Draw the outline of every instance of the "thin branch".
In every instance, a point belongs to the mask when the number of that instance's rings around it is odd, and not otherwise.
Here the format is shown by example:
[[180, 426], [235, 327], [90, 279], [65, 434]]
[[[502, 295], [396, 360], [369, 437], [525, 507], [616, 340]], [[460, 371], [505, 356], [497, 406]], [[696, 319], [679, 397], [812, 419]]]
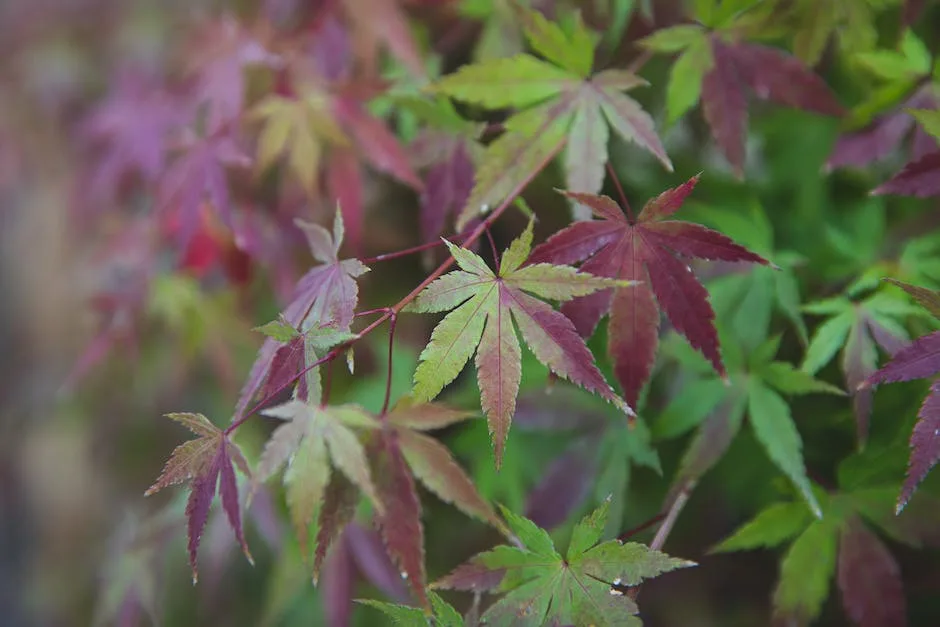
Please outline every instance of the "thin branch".
[[378, 262], [391, 260], [426, 250], [435, 248], [444, 244], [441, 239], [437, 239], [436, 241], [388, 253], [381, 254], [374, 257], [359, 260], [364, 264], [369, 265]]
[[494, 262], [494, 265], [499, 266], [499, 257], [495, 243], [490, 229], [488, 227], [485, 232], [485, 233], [490, 245], [493, 258]]
[[333, 361], [331, 360], [325, 363], [326, 370], [322, 389], [321, 402], [322, 406], [328, 403], [331, 391], [332, 383], [333, 365]]
[[617, 541], [624, 542], [644, 530], [663, 520], [666, 516], [666, 513], [660, 513], [650, 519], [620, 534], [617, 538]]
[[619, 196], [619, 198], [631, 224], [634, 220], [633, 214], [629, 203], [619, 180], [609, 160], [606, 164], [606, 168], [614, 184]]
[[387, 369], [385, 394], [380, 416], [385, 417], [387, 412], [390, 400], [393, 369], [393, 353], [394, 339], [397, 320], [397, 314], [393, 312], [389, 320], [389, 339], [388, 346]]
[[[394, 306], [387, 308], [386, 312], [363, 329], [353, 338], [335, 347], [323, 357], [304, 369], [297, 375], [288, 380], [270, 395], [260, 401], [251, 409], [227, 427], [224, 433], [229, 435], [245, 422], [252, 415], [271, 400], [276, 395], [291, 385], [311, 369], [336, 358], [347, 348], [373, 331], [383, 323], [399, 313], [429, 285], [443, 274], [455, 263], [452, 256], [440, 264], [437, 268]], [[556, 151], [548, 152], [536, 167], [506, 195], [504, 199], [466, 238], [461, 244], [465, 247], [471, 245], [482, 236], [490, 224], [496, 220], [555, 155]]]
[[628, 71], [634, 74], [638, 73], [653, 56], [654, 52], [650, 49], [644, 49], [627, 67]]
[[264, 398], [225, 429], [224, 434], [229, 435], [245, 422], [250, 417], [268, 403], [276, 396], [287, 389], [308, 372], [314, 368], [319, 366], [333, 359], [339, 354], [339, 347], [335, 348], [312, 364], [307, 366], [298, 373], [282, 384], [270, 394]]
[[363, 311], [354, 313], [354, 317], [358, 317], [376, 314], [377, 313], [386, 313], [391, 310], [387, 307], [380, 307], [382, 308], [377, 308]]
[[[664, 545], [679, 515], [690, 497], [693, 486], [692, 484], [685, 484], [674, 499], [662, 523], [649, 547], [652, 550], [660, 551]], [[636, 601], [640, 591], [639, 585], [630, 589], [628, 594], [632, 600]]]

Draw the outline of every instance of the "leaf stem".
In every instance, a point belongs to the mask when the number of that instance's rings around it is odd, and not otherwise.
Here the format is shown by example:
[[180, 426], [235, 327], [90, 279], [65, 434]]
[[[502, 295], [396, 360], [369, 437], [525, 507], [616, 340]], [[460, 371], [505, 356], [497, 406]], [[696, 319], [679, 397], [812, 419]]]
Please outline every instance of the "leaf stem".
[[486, 236], [489, 242], [494, 262], [494, 266], [498, 267], [499, 263], [499, 257], [495, 243], [490, 229], [487, 227], [485, 231]]
[[287, 389], [303, 376], [309, 371], [335, 358], [340, 352], [342, 345], [335, 348], [312, 364], [307, 366], [298, 373], [282, 384], [271, 393], [260, 401], [236, 420], [231, 423], [223, 432], [225, 435], [229, 435], [245, 422], [254, 414], [281, 392]]
[[388, 409], [391, 393], [393, 366], [393, 351], [395, 332], [397, 320], [397, 313], [392, 312], [389, 319], [389, 338], [388, 345], [387, 368], [386, 382], [384, 399], [380, 415], [384, 421]]
[[371, 315], [378, 313], [385, 313], [389, 311], [389, 307], [380, 307], [382, 308], [377, 308], [354, 313], [354, 317], [357, 317]]
[[323, 384], [321, 398], [321, 404], [325, 405], [328, 403], [331, 391], [332, 379], [332, 371], [333, 361], [331, 360], [325, 363], [326, 371]]
[[628, 71], [634, 74], [638, 73], [647, 62], [655, 55], [651, 49], [644, 49], [627, 67]]
[[618, 193], [620, 201], [625, 211], [630, 222], [633, 223], [634, 219], [632, 211], [629, 203], [619, 180], [609, 160], [606, 164], [606, 169], [612, 180]]
[[617, 538], [617, 541], [624, 542], [644, 530], [663, 520], [666, 516], [666, 514], [662, 512], [650, 519], [620, 534]]
[[369, 265], [378, 262], [391, 260], [409, 255], [415, 253], [434, 248], [443, 245], [443, 240], [437, 239], [436, 241], [423, 244], [393, 252], [381, 254], [376, 256], [359, 260], [364, 264]]
[[[455, 263], [452, 256], [440, 264], [432, 273], [396, 304], [386, 309], [385, 313], [364, 328], [353, 338], [333, 348], [325, 355], [280, 386], [271, 394], [260, 401], [252, 408], [230, 424], [223, 432], [228, 436], [275, 396], [291, 385], [311, 369], [336, 358], [348, 347], [366, 336], [386, 321], [397, 315], [429, 285], [443, 274]], [[466, 247], [477, 241], [491, 224], [510, 206], [515, 199], [555, 155], [556, 151], [551, 151], [508, 193], [504, 199], [462, 242], [462, 246]]]

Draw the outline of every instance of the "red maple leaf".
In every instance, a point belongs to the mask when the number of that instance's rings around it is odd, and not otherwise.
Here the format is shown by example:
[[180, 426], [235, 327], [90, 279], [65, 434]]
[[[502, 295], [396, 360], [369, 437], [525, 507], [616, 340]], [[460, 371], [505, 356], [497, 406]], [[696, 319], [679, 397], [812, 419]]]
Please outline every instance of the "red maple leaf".
[[195, 30], [193, 37], [194, 46], [187, 57], [188, 67], [194, 79], [193, 96], [196, 104], [207, 106], [206, 128], [211, 132], [239, 117], [243, 110], [245, 87], [244, 69], [247, 65], [262, 64], [272, 67], [280, 66], [281, 61], [278, 56], [268, 51], [261, 39], [249, 32], [230, 15], [220, 19], [207, 22]]
[[138, 72], [129, 70], [119, 74], [109, 95], [95, 107], [79, 128], [79, 135], [93, 146], [100, 149], [99, 157], [94, 161], [90, 184], [92, 200], [97, 206], [113, 201], [123, 178], [129, 174], [137, 174], [146, 182], [154, 182], [163, 170], [165, 161], [165, 139], [168, 133], [186, 121], [187, 112], [173, 96]]
[[713, 33], [709, 38], [713, 57], [713, 65], [703, 78], [701, 92], [703, 113], [721, 150], [740, 176], [744, 165], [747, 118], [746, 88], [750, 90], [757, 98], [821, 114], [838, 116], [843, 113], [843, 109], [827, 85], [796, 58], [774, 48], [751, 43], [727, 41]]
[[[293, 328], [305, 331], [312, 327], [330, 325], [342, 331], [349, 329], [358, 299], [358, 287], [355, 279], [370, 269], [356, 259], [339, 260], [338, 254], [344, 238], [342, 214], [337, 211], [332, 234], [321, 226], [298, 221], [297, 225], [305, 233], [312, 255], [321, 263], [307, 272], [298, 282], [292, 300], [283, 313], [284, 321]], [[269, 390], [292, 378], [299, 370], [303, 341], [283, 344], [271, 337], [265, 340], [251, 369], [236, 406], [235, 419], [239, 418], [255, 395], [267, 381], [271, 381], [264, 390]]]
[[896, 174], [890, 179], [870, 192], [874, 195], [889, 194], [922, 197], [927, 197], [940, 195], [940, 150], [937, 150], [906, 164], [901, 171]]
[[[428, 166], [425, 173], [424, 188], [420, 196], [420, 222], [423, 240], [430, 241], [444, 233], [448, 218], [457, 214], [465, 205], [474, 185], [475, 168], [464, 138], [425, 134], [418, 150], [433, 147], [434, 160], [427, 159]], [[466, 228], [475, 226], [475, 222]]]
[[197, 137], [190, 132], [185, 132], [180, 145], [182, 151], [164, 173], [158, 192], [158, 201], [163, 211], [167, 213], [170, 220], [178, 220], [178, 235], [180, 244], [185, 247], [200, 226], [202, 202], [207, 198], [226, 226], [231, 226], [231, 208], [226, 169], [227, 165], [247, 167], [252, 161], [242, 150], [234, 137], [222, 131], [204, 137]]
[[842, 528], [839, 541], [838, 566], [837, 577], [845, 611], [859, 627], [876, 627], [884, 625], [898, 625], [906, 623], [906, 603], [899, 565], [888, 549], [872, 531], [856, 516], [852, 516]]
[[[934, 381], [918, 415], [918, 421], [915, 425], [910, 439], [911, 453], [907, 475], [897, 505], [898, 513], [903, 509], [919, 484], [940, 458], [940, 381]], [[861, 383], [859, 390], [883, 383], [899, 382], [932, 377], [940, 372], [940, 330], [917, 339], [894, 354], [892, 360]], [[936, 317], [940, 311], [940, 293], [917, 286], [910, 285], [896, 280], [891, 282], [905, 290]]]
[[594, 275], [641, 282], [631, 287], [607, 289], [562, 305], [561, 311], [570, 318], [581, 335], [590, 336], [604, 313], [610, 312], [608, 350], [614, 361], [615, 372], [628, 402], [635, 406], [640, 391], [650, 375], [658, 342], [659, 308], [663, 311], [673, 326], [724, 375], [713, 311], [706, 291], [680, 257], [769, 264], [767, 260], [751, 252], [720, 233], [699, 225], [682, 221], [664, 220], [679, 209], [698, 181], [697, 176], [649, 201], [635, 220], [624, 215], [619, 207], [610, 197], [566, 192], [568, 197], [590, 208], [602, 220], [577, 222], [552, 236], [533, 251], [528, 263], [569, 264], [582, 261], [580, 270]]
[[186, 509], [188, 524], [188, 550], [195, 583], [197, 576], [196, 557], [202, 534], [206, 524], [211, 504], [218, 488], [223, 508], [237, 539], [250, 562], [251, 558], [243, 533], [234, 465], [247, 476], [251, 476], [249, 467], [239, 448], [231, 442], [228, 436], [201, 414], [175, 413], [167, 416], [185, 426], [199, 437], [179, 445], [172, 453], [157, 481], [145, 492], [150, 495], [172, 485], [188, 483], [190, 487], [190, 494]]
[[919, 126], [915, 126], [914, 117], [908, 113], [908, 109], [937, 109], [940, 104], [936, 97], [932, 86], [925, 85], [891, 111], [879, 116], [863, 129], [841, 135], [837, 140], [826, 164], [828, 170], [843, 167], [863, 167], [888, 157], [908, 135], [912, 135], [910, 142], [910, 159], [915, 162], [938, 148], [937, 142]]

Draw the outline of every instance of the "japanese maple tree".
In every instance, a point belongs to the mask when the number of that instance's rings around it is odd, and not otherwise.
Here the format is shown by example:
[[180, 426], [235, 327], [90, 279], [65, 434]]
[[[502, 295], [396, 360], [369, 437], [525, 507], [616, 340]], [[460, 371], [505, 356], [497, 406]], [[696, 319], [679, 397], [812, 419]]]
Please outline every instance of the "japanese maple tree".
[[[0, 20], [0, 48], [10, 63], [0, 71], [0, 197], [13, 208], [4, 224], [8, 310], [29, 324], [9, 332], [6, 390], [65, 421], [23, 420], [29, 437], [2, 456], [3, 509], [39, 538], [13, 547], [35, 553], [11, 598], [38, 599], [39, 623], [86, 622], [90, 600], [74, 569], [101, 561], [96, 623], [379, 624], [449, 627], [760, 623], [829, 624], [837, 613], [859, 627], [938, 623], [937, 566], [924, 548], [940, 545], [940, 496], [932, 469], [940, 459], [940, 225], [940, 148], [938, 3], [894, 0], [324, 0], [263, 0], [181, 7], [86, 0], [72, 3], [13, 3]], [[729, 554], [758, 549], [779, 551], [778, 562]], [[186, 594], [174, 583], [188, 572], [198, 587]], [[113, 527], [107, 552], [97, 535]], [[47, 581], [52, 563], [67, 574]]]

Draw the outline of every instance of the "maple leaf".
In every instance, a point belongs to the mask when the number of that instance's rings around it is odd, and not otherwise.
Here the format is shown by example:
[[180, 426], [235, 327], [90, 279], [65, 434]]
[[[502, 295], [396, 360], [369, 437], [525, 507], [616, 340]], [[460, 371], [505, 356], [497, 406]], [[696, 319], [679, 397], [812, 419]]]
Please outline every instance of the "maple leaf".
[[[671, 72], [667, 90], [667, 111], [670, 120], [676, 120], [700, 100], [704, 116], [720, 149], [739, 176], [743, 175], [747, 121], [747, 90], [757, 98], [821, 114], [839, 116], [844, 111], [826, 84], [794, 57], [774, 48], [737, 40], [736, 29], [737, 14], [723, 15], [698, 16], [701, 25], [679, 25], [657, 31], [639, 43], [654, 52], [667, 53], [683, 52]], [[744, 11], [740, 18], [746, 20], [748, 15]]]
[[[422, 183], [409, 164], [406, 152], [385, 125], [366, 111], [356, 97], [354, 86], [326, 81], [313, 75], [296, 72], [291, 87], [292, 95], [271, 94], [260, 101], [249, 113], [249, 118], [263, 122], [259, 139], [258, 156], [259, 171], [263, 171], [273, 164], [280, 155], [286, 155], [287, 163], [307, 194], [313, 196], [317, 193], [321, 164], [325, 162], [328, 188], [332, 196], [338, 200], [350, 227], [350, 240], [356, 248], [360, 244], [362, 228], [361, 174], [359, 160], [363, 159], [378, 171], [388, 173], [417, 190], [422, 190]], [[330, 159], [324, 160], [324, 151], [330, 147]]]
[[377, 482], [378, 491], [388, 508], [383, 512], [376, 512], [375, 521], [388, 552], [400, 570], [404, 579], [422, 607], [430, 607], [426, 592], [426, 578], [424, 543], [424, 531], [421, 519], [421, 507], [414, 480], [406, 461], [398, 439], [387, 430], [383, 430], [373, 442], [369, 452]]
[[226, 226], [231, 226], [231, 206], [225, 166], [248, 167], [251, 161], [231, 135], [221, 132], [197, 138], [191, 131], [185, 130], [178, 144], [182, 151], [170, 165], [161, 178], [157, 195], [162, 210], [179, 221], [178, 235], [180, 244], [185, 247], [200, 225], [203, 202], [207, 198]]
[[[532, 49], [548, 61], [526, 54], [463, 66], [456, 72], [444, 77], [431, 86], [434, 91], [462, 101], [492, 109], [516, 108], [520, 110], [504, 122], [506, 133], [487, 147], [473, 190], [458, 219], [457, 228], [462, 229], [470, 218], [478, 214], [481, 208], [497, 205], [514, 186], [531, 174], [549, 158], [566, 146], [564, 163], [567, 187], [572, 191], [594, 193], [600, 191], [604, 176], [610, 127], [622, 138], [635, 143], [652, 153], [671, 171], [672, 166], [656, 133], [652, 119], [636, 102], [621, 92], [647, 83], [627, 70], [610, 69], [591, 75], [594, 47], [589, 32], [579, 19], [570, 36], [539, 13], [519, 7], [523, 28]], [[589, 217], [574, 207], [575, 217]]]
[[252, 561], [243, 533], [234, 466], [247, 476], [251, 476], [247, 462], [238, 447], [230, 440], [228, 435], [213, 424], [203, 414], [183, 413], [171, 413], [168, 417], [188, 428], [199, 437], [179, 445], [172, 453], [157, 481], [145, 492], [148, 496], [175, 484], [188, 483], [191, 491], [186, 508], [186, 516], [188, 520], [188, 548], [194, 583], [198, 577], [196, 558], [202, 534], [217, 487], [225, 513], [239, 543], [248, 560]]
[[[662, 470], [658, 454], [651, 444], [651, 432], [643, 420], [631, 425], [611, 419], [612, 407], [572, 389], [553, 390], [549, 398], [541, 391], [521, 400], [514, 422], [517, 428], [527, 432], [557, 434], [570, 442], [537, 476], [538, 480], [525, 499], [525, 516], [544, 528], [551, 529], [566, 522], [569, 516], [586, 502], [599, 504], [610, 494], [625, 494], [629, 486], [634, 467], [644, 466], [661, 475]], [[613, 535], [620, 532], [623, 519], [623, 503], [613, 501], [611, 507], [606, 532]]]
[[345, 15], [359, 36], [358, 41], [361, 47], [370, 51], [377, 43], [381, 43], [406, 67], [417, 77], [426, 77], [422, 55], [412, 34], [408, 18], [400, 5], [400, 0], [341, 0]]
[[910, 339], [901, 321], [909, 315], [918, 313], [917, 309], [881, 293], [872, 296], [860, 302], [854, 302], [843, 296], [807, 304], [802, 308], [807, 313], [832, 316], [815, 330], [807, 349], [801, 369], [809, 374], [816, 374], [842, 349], [841, 365], [847, 390], [853, 395], [853, 408], [856, 420], [858, 441], [861, 446], [867, 438], [872, 399], [870, 390], [858, 390], [858, 386], [877, 369], [877, 347], [892, 356]]
[[852, 517], [842, 529], [839, 540], [838, 581], [846, 613], [861, 627], [876, 627], [881, 625], [904, 624], [906, 612], [905, 596], [899, 566], [885, 545], [856, 517]]
[[[712, 549], [712, 553], [777, 547], [792, 540], [781, 561], [779, 580], [773, 597], [775, 618], [809, 622], [817, 617], [828, 594], [832, 577], [836, 574], [845, 613], [860, 627], [905, 624], [906, 610], [900, 571], [896, 559], [869, 526], [873, 525], [898, 540], [912, 546], [919, 546], [917, 534], [898, 534], [897, 518], [883, 515], [885, 508], [889, 511], [894, 489], [880, 487], [864, 487], [829, 493], [815, 488], [824, 512], [823, 519], [812, 519], [798, 502], [779, 502], [767, 507]], [[840, 485], [843, 472], [840, 465]]]
[[435, 328], [414, 375], [413, 397], [419, 402], [435, 398], [444, 387], [455, 379], [475, 351], [483, 411], [488, 418], [497, 466], [501, 464], [503, 448], [513, 414], [521, 376], [521, 351], [512, 320], [518, 326], [526, 343], [538, 359], [555, 373], [617, 405], [629, 415], [633, 412], [612, 390], [595, 365], [593, 357], [569, 320], [546, 304], [526, 293], [561, 301], [589, 294], [608, 287], [630, 285], [626, 281], [596, 277], [570, 267], [539, 263], [523, 266], [531, 249], [533, 224], [531, 220], [526, 229], [503, 254], [498, 270], [495, 274], [478, 255], [445, 241], [460, 269], [444, 275], [433, 282], [406, 307], [407, 311], [428, 313], [452, 310]]
[[376, 523], [390, 556], [400, 569], [401, 575], [423, 607], [428, 607], [426, 574], [424, 566], [424, 534], [421, 522], [421, 505], [416, 489], [415, 478], [440, 499], [452, 504], [468, 515], [492, 525], [503, 533], [508, 531], [491, 506], [480, 496], [472, 482], [444, 445], [422, 432], [448, 426], [463, 421], [473, 415], [469, 412], [456, 410], [442, 405], [418, 403], [407, 397], [399, 401], [383, 421], [384, 428], [372, 442], [369, 449], [380, 497], [387, 506], [384, 512], [376, 512]]
[[583, 336], [591, 335], [603, 313], [610, 311], [608, 350], [614, 362], [615, 372], [628, 402], [634, 405], [651, 372], [658, 342], [659, 308], [663, 311], [676, 330], [688, 339], [690, 344], [708, 358], [717, 372], [724, 375], [714, 317], [707, 292], [677, 255], [694, 258], [769, 264], [767, 260], [739, 245], [720, 233], [696, 224], [666, 219], [677, 211], [698, 182], [697, 176], [680, 186], [666, 191], [646, 204], [636, 220], [628, 219], [610, 197], [564, 192], [568, 197], [590, 208], [602, 220], [578, 222], [552, 236], [533, 251], [530, 263], [573, 263], [582, 261], [581, 270], [595, 275], [640, 282], [634, 287], [602, 291], [566, 304], [561, 309]]
[[449, 99], [444, 98], [426, 99], [411, 97], [401, 97], [395, 103], [400, 111], [407, 111], [427, 125], [410, 145], [415, 167], [425, 171], [424, 186], [419, 199], [421, 214], [420, 224], [424, 239], [430, 240], [442, 234], [451, 215], [455, 215], [464, 208], [474, 183], [475, 161], [482, 160], [481, 149], [475, 138], [483, 131], [481, 125], [466, 121], [458, 113]]
[[863, 167], [888, 157], [906, 137], [910, 136], [910, 160], [916, 162], [938, 149], [938, 143], [920, 126], [915, 125], [914, 116], [910, 114], [911, 109], [936, 109], [940, 103], [936, 96], [935, 87], [927, 85], [918, 89], [895, 108], [877, 117], [870, 123], [861, 129], [840, 135], [835, 144], [826, 164], [827, 170], [844, 167]]
[[[911, 454], [907, 475], [897, 502], [898, 513], [904, 508], [918, 485], [940, 458], [940, 384], [935, 380], [918, 414], [918, 421], [914, 427], [910, 441]], [[921, 337], [896, 352], [890, 362], [866, 378], [858, 387], [863, 389], [883, 383], [906, 381], [930, 377], [940, 372], [940, 330]], [[929, 311], [936, 314], [940, 293], [909, 285], [899, 281], [892, 281], [921, 302], [930, 304]]]
[[[353, 611], [357, 580], [364, 580], [377, 588], [388, 597], [397, 601], [407, 601], [408, 592], [398, 570], [386, 554], [386, 550], [378, 533], [352, 521], [343, 530], [324, 562], [319, 586], [328, 624], [348, 625]], [[298, 584], [298, 593], [307, 593], [302, 579]]]
[[345, 147], [351, 143], [334, 118], [329, 95], [312, 83], [294, 85], [295, 97], [270, 94], [256, 104], [248, 114], [248, 119], [262, 122], [258, 143], [257, 168], [262, 172], [271, 166], [281, 155], [285, 155], [287, 163], [305, 191], [310, 195], [316, 194], [318, 184], [317, 180], [323, 155], [323, 144]]
[[357, 599], [357, 602], [379, 610], [399, 627], [463, 627], [467, 624], [464, 619], [455, 609], [434, 592], [428, 592], [428, 597], [433, 611], [430, 616], [421, 609], [397, 604], [385, 603], [370, 599]]
[[102, 627], [106, 625], [128, 625], [139, 624], [145, 615], [154, 624], [159, 623], [161, 616], [158, 591], [158, 573], [162, 571], [166, 545], [172, 536], [171, 528], [164, 516], [141, 520], [134, 516], [128, 516], [121, 523], [109, 544], [99, 593], [92, 622], [93, 627]]
[[579, 522], [573, 530], [567, 552], [563, 555], [558, 552], [548, 534], [529, 520], [504, 509], [503, 514], [523, 548], [504, 546], [479, 554], [433, 584], [434, 588], [482, 591], [496, 589], [507, 593], [483, 614], [481, 622], [494, 625], [515, 625], [524, 617], [526, 624], [599, 625], [641, 625], [636, 604], [624, 593], [624, 587], [639, 585], [642, 581], [679, 568], [694, 566], [692, 562], [671, 557], [637, 543], [624, 543], [614, 540], [599, 543], [605, 527], [610, 503], [608, 499], [598, 508]]
[[[722, 457], [741, 428], [746, 414], [755, 437], [776, 467], [788, 477], [816, 516], [821, 516], [821, 509], [806, 473], [802, 450], [803, 443], [787, 403], [780, 394], [799, 395], [815, 393], [844, 394], [839, 388], [818, 380], [788, 363], [772, 359], [778, 350], [781, 338], [777, 335], [747, 353], [733, 341], [723, 337], [731, 376], [729, 386], [713, 377], [696, 379], [686, 383], [684, 392], [673, 399], [652, 427], [653, 434], [660, 438], [675, 437], [700, 424], [681, 461], [673, 486], [673, 494], [692, 485]], [[692, 352], [685, 343], [669, 342], [665, 347], [686, 365], [705, 376], [712, 371], [698, 353]]]
[[777, 0], [772, 9], [768, 9], [768, 22], [784, 20], [791, 22], [796, 27], [792, 29], [794, 52], [801, 60], [811, 66], [818, 63], [830, 39], [835, 39], [840, 50], [845, 54], [854, 54], [874, 49], [878, 38], [873, 11], [883, 7], [886, 3], [875, 0], [869, 0], [848, 4], [834, 0], [799, 0], [792, 2]]
[[[321, 264], [308, 271], [298, 282], [291, 302], [282, 313], [285, 324], [304, 333], [315, 327], [332, 327], [336, 333], [346, 333], [352, 322], [358, 298], [358, 287], [355, 280], [370, 269], [356, 259], [340, 260], [338, 254], [343, 242], [345, 229], [341, 212], [337, 207], [332, 234], [321, 226], [301, 221], [295, 222], [305, 235], [312, 254]], [[271, 381], [272, 367], [276, 359], [291, 366], [300, 364], [298, 359], [288, 359], [291, 353], [298, 357], [301, 343], [291, 336], [295, 342], [291, 348], [287, 348], [274, 337], [268, 337], [263, 344], [241, 391], [233, 419], [237, 420], [247, 408], [248, 404], [267, 381]], [[287, 380], [297, 374], [288, 367], [284, 374]]]
[[449, 450], [438, 441], [428, 436], [423, 432], [443, 428], [463, 421], [473, 416], [472, 412], [453, 409], [439, 404], [415, 404], [411, 398], [403, 398], [386, 417], [387, 426], [394, 432], [402, 454], [413, 475], [433, 493], [444, 501], [450, 503], [468, 515], [491, 525], [506, 533], [506, 528], [493, 509], [478, 493], [473, 483], [454, 459]]
[[166, 139], [171, 130], [186, 122], [186, 110], [180, 106], [172, 95], [152, 84], [138, 72], [125, 71], [119, 74], [110, 93], [82, 122], [79, 133], [94, 146], [101, 146], [102, 153], [95, 163], [90, 185], [92, 197], [97, 203], [104, 204], [113, 201], [123, 176], [130, 172], [137, 173], [148, 183], [156, 181], [165, 166]]
[[370, 472], [365, 450], [354, 429], [376, 429], [380, 425], [373, 417], [356, 405], [326, 406], [294, 399], [284, 404], [264, 410], [264, 414], [284, 421], [273, 433], [265, 446], [258, 464], [255, 478], [257, 482], [265, 481], [287, 463], [283, 479], [292, 522], [304, 556], [309, 555], [311, 523], [324, 512], [323, 503], [334, 467], [368, 497], [377, 511], [382, 512], [384, 507]]
[[267, 50], [263, 38], [250, 33], [233, 16], [224, 16], [200, 25], [193, 34], [193, 46], [187, 57], [187, 69], [194, 79], [194, 98], [196, 104], [207, 106], [206, 127], [211, 132], [236, 119], [241, 115], [244, 103], [245, 83], [244, 71], [247, 65], [261, 65], [276, 69], [281, 64], [281, 59]]
[[712, 278], [705, 283], [717, 319], [727, 321], [727, 328], [750, 350], [768, 338], [773, 315], [777, 311], [791, 322], [802, 345], [807, 343], [807, 330], [800, 312], [800, 291], [796, 270], [805, 263], [806, 259], [794, 251], [775, 249], [773, 228], [764, 209], [757, 202], [749, 201], [743, 205], [725, 204], [718, 206], [696, 203], [683, 206], [689, 221], [699, 222], [724, 234], [754, 252], [766, 258], [774, 258], [779, 268], [765, 266], [755, 267], [729, 263], [709, 264], [708, 271]]
[[933, 140], [930, 145], [931, 151], [907, 163], [900, 172], [896, 174], [889, 180], [872, 190], [871, 194], [891, 194], [922, 197], [927, 197], [940, 195], [940, 152], [937, 141], [940, 137], [940, 111], [927, 111], [915, 112], [921, 124], [932, 136]]

